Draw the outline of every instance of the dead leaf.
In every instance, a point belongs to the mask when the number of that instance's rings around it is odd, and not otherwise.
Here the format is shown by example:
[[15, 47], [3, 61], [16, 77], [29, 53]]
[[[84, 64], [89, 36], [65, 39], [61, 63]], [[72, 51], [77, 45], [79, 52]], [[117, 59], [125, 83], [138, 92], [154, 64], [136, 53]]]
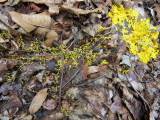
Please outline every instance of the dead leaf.
[[159, 20], [160, 18], [160, 6], [159, 5], [155, 5], [157, 6], [153, 9], [155, 10], [157, 14], [156, 16]]
[[26, 32], [30, 32], [34, 30], [36, 27], [30, 24], [25, 22], [25, 20], [22, 20], [25, 18], [21, 16], [23, 15], [19, 13], [12, 11], [14, 12], [9, 12], [11, 16], [13, 21], [22, 27]]
[[158, 111], [160, 106], [158, 105], [158, 101], [159, 101], [157, 97], [154, 101], [154, 103], [152, 105], [152, 109], [150, 111], [150, 120], [155, 120], [157, 117], [157, 120], [159, 115]]
[[35, 34], [39, 35], [40, 36], [44, 35], [44, 33], [46, 33], [50, 31], [48, 28], [45, 28], [39, 27], [35, 30]]
[[101, 8], [97, 8], [93, 10], [85, 10], [81, 9], [73, 8], [66, 6], [62, 5], [61, 8], [65, 10], [68, 10], [72, 12], [78, 16], [81, 15], [89, 14], [94, 13], [101, 13], [102, 11], [102, 9]]
[[122, 102], [120, 97], [118, 96], [120, 95], [116, 95], [114, 98], [114, 102], [111, 106], [110, 109], [112, 112], [113, 113], [119, 113], [120, 110], [121, 112], [122, 108]]
[[89, 66], [88, 69], [88, 75], [94, 73], [99, 72], [99, 67], [97, 66]]
[[57, 6], [49, 5], [49, 9], [48, 12], [52, 15], [59, 14], [59, 7]]
[[31, 11], [40, 12], [41, 8], [36, 5], [37, 4], [31, 3], [30, 6], [33, 10]]
[[131, 84], [134, 88], [135, 89], [139, 91], [142, 91], [143, 90], [143, 86], [142, 85], [138, 79], [138, 78], [134, 72], [132, 72], [134, 71], [130, 69], [129, 73], [128, 71], [126, 75], [128, 76], [129, 83], [131, 83]]
[[22, 14], [12, 11], [13, 12], [9, 12], [11, 16], [13, 21], [22, 27], [26, 32], [30, 32], [33, 31], [36, 27], [37, 26], [49, 28], [51, 24], [51, 18], [48, 13], [44, 12], [43, 13], [30, 15]]
[[58, 39], [58, 35], [54, 30], [50, 30], [47, 34], [46, 36], [47, 40], [43, 43], [48, 47], [52, 47], [53, 45], [53, 41], [56, 41]]
[[57, 106], [57, 104], [55, 100], [53, 99], [49, 99], [43, 103], [43, 107], [48, 110], [52, 110], [56, 108]]
[[61, 4], [62, 0], [22, 0], [22, 2], [33, 2], [39, 4], [53, 5], [57, 4]]
[[57, 65], [57, 61], [54, 59], [49, 60], [46, 64], [47, 68], [48, 71], [55, 72], [59, 70], [57, 69], [59, 69]]
[[29, 108], [29, 112], [32, 114], [33, 114], [39, 110], [45, 100], [47, 96], [47, 92], [48, 88], [43, 88], [45, 89], [42, 89], [39, 91], [38, 92], [34, 98], [33, 99]]
[[100, 26], [100, 24], [96, 23], [98, 24], [91, 24], [87, 26], [82, 26], [82, 31], [86, 32], [87, 33], [91, 36], [94, 37], [98, 30]]
[[88, 65], [86, 63], [82, 68], [82, 80], [86, 80], [87, 78], [88, 69]]
[[63, 45], [65, 45], [66, 46], [74, 37], [72, 33], [69, 38], [65, 40], [63, 40]]
[[135, 119], [136, 120], [141, 119], [144, 114], [143, 110], [144, 112], [144, 110], [142, 106], [142, 103], [137, 100], [134, 98], [129, 100], [124, 100], [124, 102], [129, 110], [132, 114]]
[[6, 110], [10, 108], [18, 107], [18, 108], [22, 106], [22, 102], [20, 101], [19, 96], [18, 98], [15, 94], [11, 93], [12, 94], [9, 98], [9, 100], [3, 102], [0, 106], [1, 107], [0, 112], [4, 112]]
[[131, 66], [130, 60], [129, 57], [130, 56], [124, 55], [122, 57], [122, 62], [120, 62], [120, 66], [122, 64], [128, 65], [130, 68]]

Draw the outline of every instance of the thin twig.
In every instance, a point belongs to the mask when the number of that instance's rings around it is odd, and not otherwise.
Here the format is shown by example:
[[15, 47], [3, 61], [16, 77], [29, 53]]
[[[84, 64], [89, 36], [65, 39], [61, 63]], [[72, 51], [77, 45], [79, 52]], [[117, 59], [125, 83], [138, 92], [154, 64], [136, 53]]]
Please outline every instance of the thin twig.
[[86, 81], [81, 84], [75, 86], [77, 87], [81, 87], [93, 82], [94, 82], [99, 79], [108, 75], [112, 72], [111, 71], [109, 72], [108, 72], [96, 78], [89, 81]]
[[69, 80], [61, 87], [63, 88], [71, 81], [72, 81], [72, 80], [78, 73], [81, 69], [82, 68], [78, 69], [75, 73], [70, 79], [70, 80]]
[[[78, 69], [72, 77], [61, 87], [63, 88], [70, 82], [72, 81], [74, 77], [78, 74], [81, 69], [82, 68]], [[58, 89], [57, 91], [52, 94], [55, 94], [60, 91]]]
[[61, 112], [61, 101], [62, 87], [63, 78], [64, 70], [64, 57], [63, 52], [62, 48], [63, 50], [62, 45], [62, 32], [61, 35], [61, 56], [62, 64], [61, 77], [60, 83], [59, 96], [59, 108]]

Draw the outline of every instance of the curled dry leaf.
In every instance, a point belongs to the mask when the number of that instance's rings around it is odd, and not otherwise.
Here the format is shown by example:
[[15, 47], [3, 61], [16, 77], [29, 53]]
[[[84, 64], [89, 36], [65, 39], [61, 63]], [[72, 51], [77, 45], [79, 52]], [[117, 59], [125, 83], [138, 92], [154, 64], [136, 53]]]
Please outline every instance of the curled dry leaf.
[[[30, 32], [34, 30], [36, 27], [30, 24], [25, 22], [25, 17], [22, 16], [24, 15], [19, 13], [12, 11], [14, 12], [9, 12], [11, 16], [13, 21], [22, 27], [26, 32]], [[28, 15], [28, 17], [29, 17], [29, 16]]]
[[39, 35], [43, 35], [43, 34], [48, 32], [51, 31], [47, 28], [38, 27], [35, 31], [35, 34]]
[[11, 16], [13, 21], [22, 27], [26, 32], [30, 32], [32, 31], [37, 27], [35, 26], [46, 27], [46, 28], [50, 27], [51, 23], [51, 18], [48, 13], [44, 12], [43, 13], [30, 15], [22, 14], [12, 11], [10, 12], [9, 12]]
[[81, 15], [89, 14], [94, 13], [101, 13], [102, 12], [102, 8], [97, 8], [93, 10], [85, 10], [81, 9], [73, 8], [66, 6], [62, 5], [61, 7], [62, 9], [71, 11], [78, 16]]
[[43, 107], [46, 109], [51, 110], [55, 109], [57, 106], [57, 104], [55, 100], [54, 99], [50, 99], [48, 100], [43, 103]]
[[88, 69], [88, 75], [94, 73], [99, 72], [99, 67], [97, 66], [89, 66]]
[[53, 43], [53, 41], [57, 40], [58, 39], [58, 35], [54, 30], [50, 30], [47, 34], [46, 37], [47, 39], [44, 44], [48, 47], [52, 47]]
[[63, 1], [61, 0], [22, 0], [22, 2], [33, 2], [39, 4], [43, 4], [50, 5], [59, 4]]
[[94, 37], [98, 30], [100, 26], [100, 24], [96, 23], [95, 24], [91, 24], [87, 26], [83, 26], [82, 28], [82, 32], [83, 31], [87, 33], [91, 36]]
[[33, 114], [39, 110], [45, 100], [47, 96], [47, 90], [49, 89], [45, 88], [41, 90], [40, 90], [33, 99], [29, 108], [29, 112], [32, 114]]

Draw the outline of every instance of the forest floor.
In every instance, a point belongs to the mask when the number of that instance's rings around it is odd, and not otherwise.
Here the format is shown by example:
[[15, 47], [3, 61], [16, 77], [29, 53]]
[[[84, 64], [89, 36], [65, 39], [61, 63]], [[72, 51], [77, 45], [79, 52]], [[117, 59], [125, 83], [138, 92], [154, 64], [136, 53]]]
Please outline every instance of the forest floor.
[[0, 120], [91, 120], [160, 120], [160, 56], [159, 52], [160, 46], [160, 37], [159, 33], [160, 29], [160, 2], [157, 0], [1, 0], [0, 3]]

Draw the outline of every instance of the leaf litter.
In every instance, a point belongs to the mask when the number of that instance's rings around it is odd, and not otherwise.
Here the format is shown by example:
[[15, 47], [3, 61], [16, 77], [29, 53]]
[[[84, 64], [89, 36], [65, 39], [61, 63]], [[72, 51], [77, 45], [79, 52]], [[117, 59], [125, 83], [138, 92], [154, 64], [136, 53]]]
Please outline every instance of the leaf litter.
[[160, 4], [158, 0], [134, 0], [136, 1], [128, 0], [90, 0], [92, 1], [82, 0], [75, 1], [67, 0], [2, 0], [0, 3], [0, 104], [0, 119], [8, 120], [11, 119], [15, 120], [20, 119], [27, 120], [35, 119], [50, 120], [60, 120], [64, 119], [75, 120], [119, 120], [159, 120], [160, 104], [159, 106], [160, 74], [159, 35], [159, 9]]

